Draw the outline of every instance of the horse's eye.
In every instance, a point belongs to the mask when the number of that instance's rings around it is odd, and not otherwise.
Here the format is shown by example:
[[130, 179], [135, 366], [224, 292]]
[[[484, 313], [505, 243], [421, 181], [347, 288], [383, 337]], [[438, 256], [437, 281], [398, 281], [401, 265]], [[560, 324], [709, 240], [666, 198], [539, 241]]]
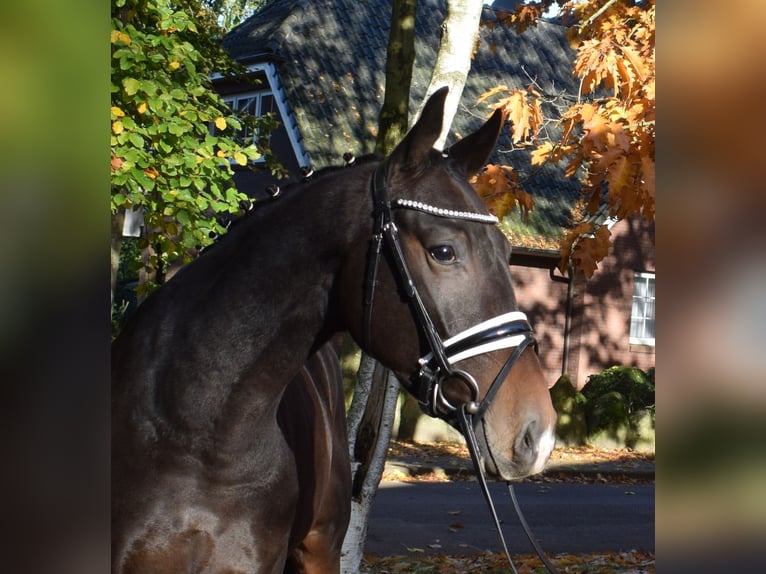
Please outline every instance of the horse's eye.
[[445, 264], [449, 264], [454, 263], [457, 259], [455, 252], [452, 246], [448, 245], [439, 245], [434, 247], [430, 248], [430, 254], [437, 262]]

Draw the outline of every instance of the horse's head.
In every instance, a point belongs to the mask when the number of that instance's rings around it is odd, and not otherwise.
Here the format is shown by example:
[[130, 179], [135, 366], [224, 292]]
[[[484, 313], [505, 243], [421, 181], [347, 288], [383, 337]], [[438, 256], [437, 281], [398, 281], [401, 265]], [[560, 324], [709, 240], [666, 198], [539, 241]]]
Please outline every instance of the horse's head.
[[441, 128], [446, 87], [430, 97], [417, 124], [373, 175], [374, 219], [371, 248], [353, 264], [356, 288], [360, 274], [365, 277], [364, 301], [348, 307], [347, 327], [364, 349], [394, 371], [429, 413], [444, 418], [456, 426], [460, 413], [472, 420], [487, 472], [509, 480], [541, 471], [553, 447], [555, 415], [527, 319], [517, 308], [509, 268], [510, 246], [467, 178], [482, 167], [493, 149], [502, 124], [502, 114], [499, 110], [478, 130], [443, 152], [432, 149]]

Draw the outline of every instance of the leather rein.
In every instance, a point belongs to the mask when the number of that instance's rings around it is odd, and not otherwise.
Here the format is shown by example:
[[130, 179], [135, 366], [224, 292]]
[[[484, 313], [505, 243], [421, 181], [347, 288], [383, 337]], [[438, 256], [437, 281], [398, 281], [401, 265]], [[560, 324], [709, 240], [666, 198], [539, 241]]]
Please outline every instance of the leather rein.
[[[481, 488], [493, 518], [497, 532], [513, 573], [518, 574], [506, 545], [497, 514], [488, 489], [482, 456], [475, 433], [476, 426], [482, 421], [491, 403], [509, 372], [524, 350], [531, 345], [538, 350], [533, 331], [524, 313], [514, 311], [483, 322], [446, 340], [440, 336], [422, 300], [404, 256], [398, 230], [393, 217], [394, 209], [415, 210], [431, 216], [465, 220], [482, 224], [498, 224], [497, 218], [491, 215], [444, 209], [419, 202], [404, 199], [390, 200], [386, 184], [387, 164], [386, 160], [376, 167], [371, 184], [373, 203], [374, 230], [369, 246], [365, 279], [363, 333], [368, 349], [372, 339], [372, 315], [378, 269], [383, 249], [387, 248], [402, 290], [408, 300], [416, 322], [431, 351], [419, 359], [417, 368], [410, 377], [413, 393], [418, 399], [421, 409], [431, 416], [441, 418], [456, 428], [464, 435]], [[491, 384], [483, 399], [479, 399], [479, 388], [473, 376], [466, 371], [455, 367], [454, 363], [470, 357], [507, 347], [514, 349]], [[546, 568], [553, 574], [559, 574], [540, 548], [523, 516], [510, 481], [508, 487], [515, 511], [526, 534]], [[448, 379], [459, 379], [466, 385], [472, 398], [456, 407], [443, 394], [443, 383]]]

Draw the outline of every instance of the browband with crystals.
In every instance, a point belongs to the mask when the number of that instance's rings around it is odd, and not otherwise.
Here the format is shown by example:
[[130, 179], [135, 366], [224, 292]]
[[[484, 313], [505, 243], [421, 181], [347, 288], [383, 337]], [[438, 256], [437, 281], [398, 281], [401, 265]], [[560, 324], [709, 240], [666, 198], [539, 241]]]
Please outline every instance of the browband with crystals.
[[422, 212], [428, 214], [448, 218], [467, 220], [490, 224], [497, 224], [499, 221], [496, 216], [471, 212], [460, 211], [441, 208], [420, 202], [406, 199], [399, 198], [392, 201], [392, 207], [410, 209]]

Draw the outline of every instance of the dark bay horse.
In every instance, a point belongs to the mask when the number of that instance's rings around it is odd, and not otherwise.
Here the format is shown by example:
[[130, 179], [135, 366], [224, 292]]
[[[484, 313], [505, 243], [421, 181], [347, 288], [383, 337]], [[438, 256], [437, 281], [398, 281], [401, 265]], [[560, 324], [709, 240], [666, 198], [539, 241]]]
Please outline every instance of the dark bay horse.
[[294, 458], [289, 465], [295, 469], [298, 485], [297, 510], [291, 526], [285, 572], [303, 572], [307, 563], [316, 572], [332, 572], [338, 568], [339, 558], [350, 515], [351, 474], [342, 375], [337, 353], [331, 344], [327, 343], [311, 356], [288, 386], [278, 408], [277, 421]]
[[[466, 179], [486, 162], [502, 126], [499, 110], [478, 130], [441, 153], [432, 147], [440, 131], [446, 88], [430, 97], [419, 120], [387, 159], [362, 158], [352, 167], [321, 172], [308, 183], [294, 185], [234, 226], [214, 248], [186, 267], [141, 305], [112, 346], [112, 571], [122, 573], [219, 572], [338, 572], [339, 551], [351, 501], [337, 499], [348, 484], [346, 443], [331, 445], [338, 424], [337, 379], [325, 345], [336, 332], [348, 331], [363, 349], [393, 371], [430, 413], [454, 421], [456, 413], [471, 418], [486, 471], [507, 481], [541, 471], [552, 449], [555, 416], [526, 317], [517, 308], [509, 267], [510, 246]], [[296, 467], [308, 456], [316, 467], [309, 473]]]

